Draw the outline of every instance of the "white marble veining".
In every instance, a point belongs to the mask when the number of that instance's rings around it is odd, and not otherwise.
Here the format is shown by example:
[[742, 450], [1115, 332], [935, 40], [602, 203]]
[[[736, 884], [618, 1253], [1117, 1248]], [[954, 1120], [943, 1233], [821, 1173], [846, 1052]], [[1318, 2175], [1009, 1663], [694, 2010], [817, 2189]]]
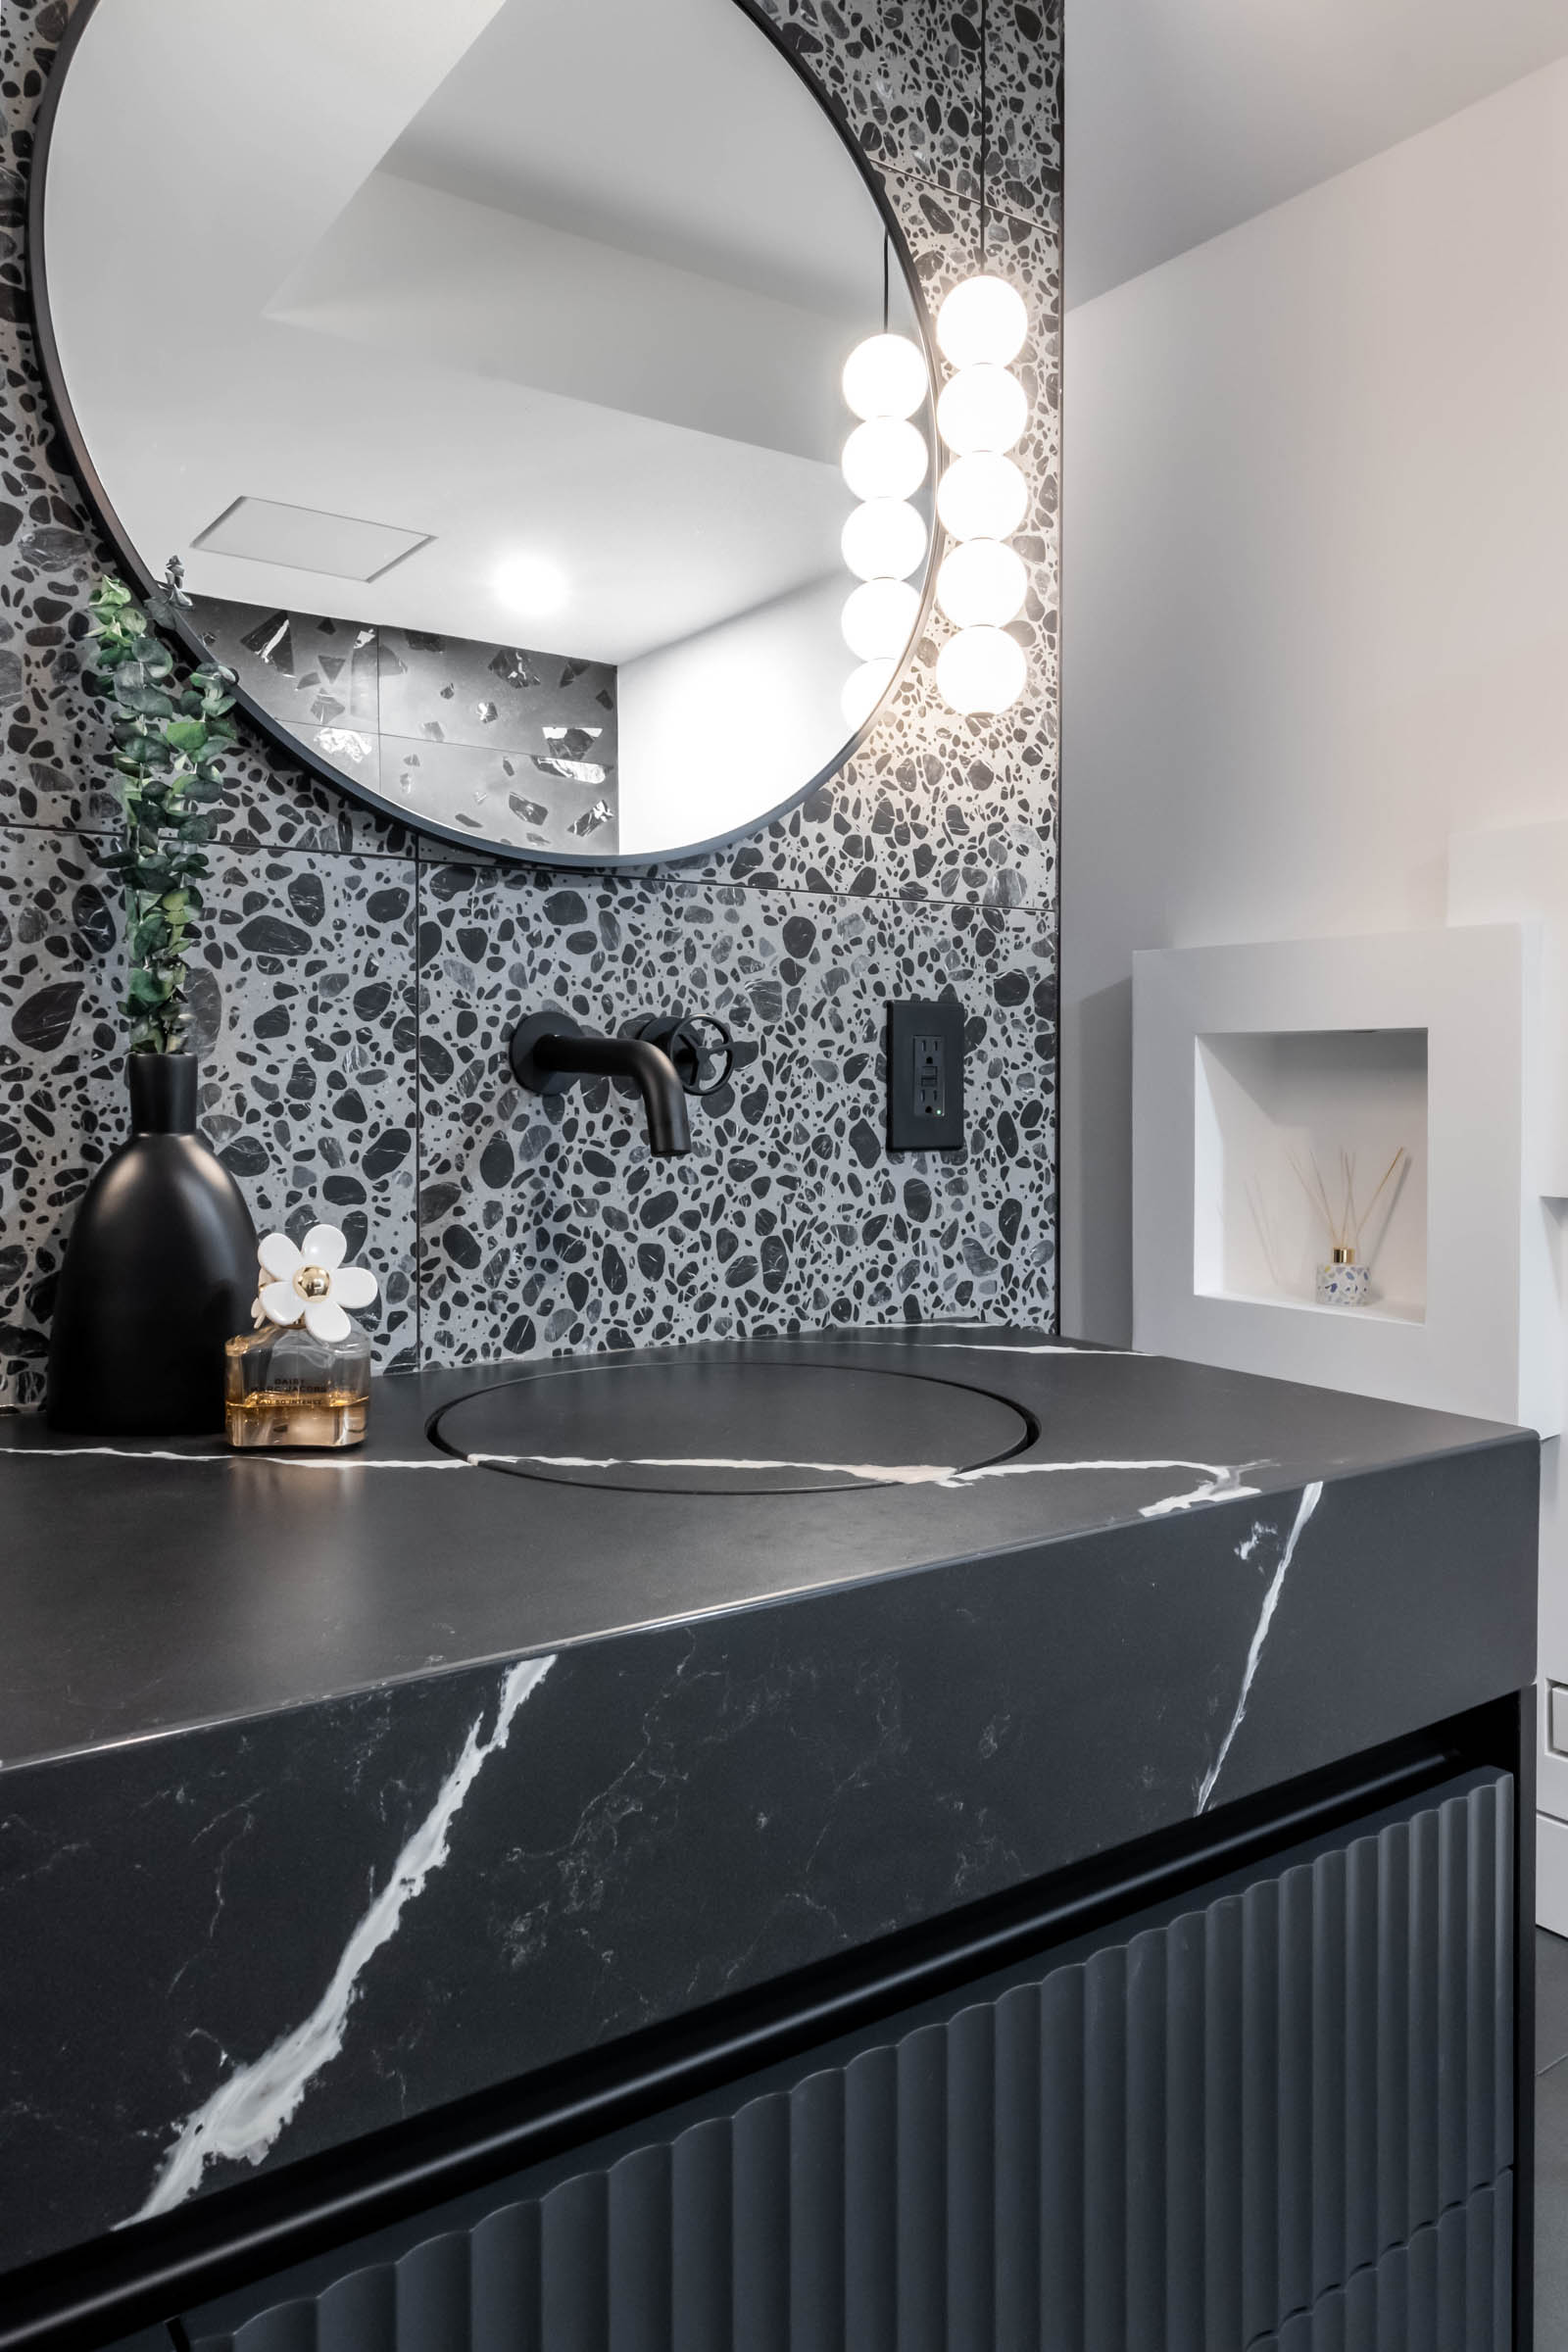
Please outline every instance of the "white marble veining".
[[191, 1454], [101, 1446], [88, 1447], [29, 1447], [7, 1454], [6, 1460], [88, 1456], [192, 1463], [251, 1462], [289, 1469], [347, 1472], [359, 1470], [583, 1469], [700, 1469], [751, 1474], [772, 1471], [802, 1471], [869, 1486], [924, 1487], [958, 1493], [985, 1479], [1074, 1473], [1134, 1474], [1188, 1471], [1200, 1478], [1200, 1485], [1141, 1505], [1139, 1516], [1157, 1519], [1205, 1503], [1256, 1496], [1260, 1490], [1241, 1483], [1243, 1466], [1220, 1465], [1184, 1459], [1112, 1457], [1076, 1460], [1014, 1459], [968, 1468], [946, 1464], [878, 1464], [774, 1458], [707, 1456], [590, 1456], [512, 1452], [474, 1452], [466, 1455], [388, 1459], [331, 1452], [315, 1455], [278, 1452]]
[[434, 1801], [397, 1856], [385, 1885], [357, 1923], [323, 1994], [306, 2019], [255, 2060], [239, 2066], [180, 2124], [147, 2199], [126, 2221], [147, 2219], [174, 2208], [197, 2191], [207, 2165], [216, 2160], [261, 2164], [299, 2106], [313, 2081], [341, 2051], [349, 2014], [364, 1971], [376, 1952], [394, 1936], [406, 1905], [419, 1895], [429, 1878], [447, 1859], [452, 1826], [486, 1761], [506, 1745], [514, 1719], [556, 1662], [552, 1654], [514, 1665], [503, 1678], [492, 1728], [486, 1736], [483, 1716], [474, 1722]]
[[1169, 1515], [1204, 1502], [1255, 1496], [1261, 1490], [1241, 1484], [1241, 1468], [1183, 1459], [1152, 1458], [1145, 1459], [1100, 1458], [1064, 1461], [1011, 1460], [950, 1474], [942, 1483], [958, 1489], [991, 1478], [1078, 1472], [1133, 1474], [1187, 1471], [1200, 1475], [1201, 1485], [1141, 1506], [1140, 1516], [1152, 1518]]
[[1238, 1467], [1168, 1458], [1102, 1458], [1064, 1461], [1011, 1460], [967, 1469], [941, 1464], [872, 1464], [757, 1457], [672, 1456], [594, 1457], [525, 1453], [471, 1453], [465, 1458], [474, 1466], [528, 1469], [699, 1469], [744, 1473], [792, 1470], [815, 1473], [865, 1484], [931, 1488], [961, 1493], [981, 1480], [1031, 1475], [1111, 1473], [1123, 1475], [1190, 1471], [1200, 1476], [1200, 1485], [1140, 1506], [1140, 1517], [1162, 1517], [1206, 1502], [1255, 1496], [1261, 1490], [1243, 1485]]
[[[1231, 1747], [1245, 1718], [1250, 1697], [1270, 1627], [1302, 1531], [1316, 1509], [1323, 1494], [1323, 1482], [1313, 1481], [1304, 1488], [1292, 1530], [1268, 1588], [1248, 1654], [1241, 1690], [1231, 1721], [1213, 1761], [1200, 1784], [1196, 1810], [1200, 1815], [1205, 1810]], [[1238, 1547], [1238, 1556], [1248, 1560], [1256, 1547], [1257, 1528]]]

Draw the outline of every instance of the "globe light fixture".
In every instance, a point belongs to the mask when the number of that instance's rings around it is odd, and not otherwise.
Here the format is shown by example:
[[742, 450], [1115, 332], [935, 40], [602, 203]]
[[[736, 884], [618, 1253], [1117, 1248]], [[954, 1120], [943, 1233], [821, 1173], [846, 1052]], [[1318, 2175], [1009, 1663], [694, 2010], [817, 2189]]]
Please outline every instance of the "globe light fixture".
[[956, 369], [986, 364], [1004, 368], [1020, 351], [1027, 331], [1027, 313], [1020, 295], [1007, 281], [982, 269], [982, 272], [954, 286], [939, 309], [936, 324], [937, 341], [944, 356]]
[[842, 468], [847, 485], [861, 501], [881, 498], [907, 499], [924, 482], [930, 459], [924, 436], [913, 423], [898, 418], [882, 417], [860, 422], [850, 435], [842, 453]]
[[943, 441], [956, 455], [1007, 452], [1017, 444], [1028, 418], [1027, 396], [1019, 379], [1004, 367], [985, 362], [958, 369], [944, 388], [937, 403], [936, 421]]
[[1027, 676], [1026, 657], [1018, 641], [997, 626], [973, 626], [959, 629], [942, 648], [937, 662], [937, 686], [947, 704], [959, 715], [993, 714], [1008, 709], [1021, 695]]
[[910, 417], [926, 396], [928, 379], [925, 359], [918, 346], [908, 337], [886, 331], [863, 340], [851, 354], [844, 367], [842, 381], [845, 401], [854, 414], [863, 419]]
[[1027, 656], [1005, 627], [1021, 612], [1028, 590], [1028, 572], [1016, 550], [1006, 543], [1028, 512], [1028, 484], [1007, 452], [1017, 446], [1028, 420], [1028, 394], [1008, 366], [1023, 347], [1028, 328], [1028, 313], [1017, 289], [987, 268], [989, 110], [987, 0], [979, 0], [980, 63], [978, 272], [953, 287], [938, 310], [935, 332], [939, 348], [954, 371], [938, 398], [935, 422], [952, 458], [937, 483], [938, 519], [955, 543], [939, 567], [936, 600], [956, 631], [938, 652], [937, 690], [960, 717], [1001, 712], [1016, 702], [1027, 680]]
[[917, 569], [925, 555], [928, 537], [926, 523], [915, 509], [904, 501], [882, 498], [868, 501], [854, 510], [844, 525], [840, 544], [848, 568], [862, 580], [883, 579], [903, 580]]
[[982, 537], [998, 541], [1007, 538], [1023, 520], [1028, 502], [1027, 485], [1015, 462], [1003, 454], [982, 452], [957, 458], [946, 468], [937, 490], [937, 511], [944, 527], [958, 541]]
[[844, 718], [851, 729], [858, 732], [869, 718], [895, 675], [897, 662], [892, 656], [865, 662], [852, 672], [842, 691], [841, 706]]
[[1022, 611], [1029, 579], [1022, 560], [1010, 544], [977, 537], [952, 548], [944, 560], [937, 575], [937, 599], [943, 612], [959, 629], [981, 626], [1003, 627]]
[[842, 622], [844, 638], [851, 652], [862, 662], [896, 658], [904, 651], [916, 622], [920, 607], [919, 593], [909, 581], [875, 577], [855, 588], [845, 604]]
[[921, 596], [908, 577], [924, 563], [930, 539], [926, 518], [908, 501], [927, 479], [931, 456], [924, 432], [910, 420], [929, 393], [928, 364], [919, 344], [889, 329], [891, 238], [883, 238], [882, 332], [866, 338], [851, 353], [842, 372], [846, 404], [861, 421], [849, 434], [841, 458], [847, 487], [859, 502], [843, 526], [841, 543], [845, 564], [862, 584], [850, 594], [843, 611], [843, 634], [859, 664], [842, 688], [841, 705], [846, 723], [857, 734], [868, 721], [896, 674], [921, 611]]

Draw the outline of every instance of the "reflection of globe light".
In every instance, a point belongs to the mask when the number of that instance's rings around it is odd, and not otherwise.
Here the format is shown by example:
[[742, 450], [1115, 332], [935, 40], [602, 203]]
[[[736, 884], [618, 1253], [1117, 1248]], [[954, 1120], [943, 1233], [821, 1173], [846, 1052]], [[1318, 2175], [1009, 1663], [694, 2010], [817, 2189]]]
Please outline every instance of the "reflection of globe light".
[[1009, 536], [1023, 519], [1027, 505], [1027, 488], [1023, 475], [1010, 458], [995, 453], [977, 453], [956, 458], [945, 471], [938, 486], [937, 507], [943, 525], [958, 541], [979, 537], [1001, 540]]
[[919, 612], [919, 594], [910, 582], [889, 578], [871, 578], [853, 590], [843, 611], [843, 634], [850, 649], [862, 662], [889, 660], [901, 654], [913, 628]]
[[936, 325], [937, 340], [944, 355], [956, 368], [990, 363], [1004, 367], [1020, 350], [1027, 330], [1027, 315], [1020, 295], [1004, 280], [988, 272], [961, 282], [949, 293], [939, 311]]
[[846, 723], [856, 732], [865, 724], [891, 682], [897, 664], [892, 658], [866, 661], [851, 674], [842, 691], [841, 706]]
[[951, 549], [938, 571], [937, 596], [943, 612], [960, 629], [980, 625], [1002, 627], [1021, 611], [1027, 591], [1028, 577], [1024, 564], [1012, 545], [985, 538], [973, 538]]
[[904, 502], [880, 497], [856, 508], [844, 525], [841, 543], [844, 560], [850, 570], [862, 579], [905, 579], [919, 566], [927, 548], [927, 525], [914, 508]]
[[1027, 679], [1026, 657], [1016, 640], [998, 627], [963, 627], [943, 646], [937, 663], [937, 687], [951, 709], [962, 715], [1001, 712], [1016, 701]]
[[956, 454], [1008, 451], [1017, 443], [1027, 420], [1027, 397], [1020, 380], [1006, 368], [990, 363], [960, 368], [944, 388], [937, 403], [937, 424], [945, 444]]
[[567, 600], [569, 591], [565, 574], [549, 559], [529, 554], [518, 554], [503, 559], [493, 574], [493, 588], [511, 611], [524, 616], [545, 615], [559, 611]]
[[885, 332], [862, 341], [851, 354], [843, 369], [843, 395], [850, 409], [861, 418], [908, 418], [926, 395], [927, 373], [924, 356], [908, 337]]
[[862, 501], [879, 498], [906, 499], [924, 481], [929, 462], [925, 438], [914, 424], [895, 417], [878, 417], [859, 423], [850, 435], [843, 450], [842, 465], [845, 480], [854, 494]]

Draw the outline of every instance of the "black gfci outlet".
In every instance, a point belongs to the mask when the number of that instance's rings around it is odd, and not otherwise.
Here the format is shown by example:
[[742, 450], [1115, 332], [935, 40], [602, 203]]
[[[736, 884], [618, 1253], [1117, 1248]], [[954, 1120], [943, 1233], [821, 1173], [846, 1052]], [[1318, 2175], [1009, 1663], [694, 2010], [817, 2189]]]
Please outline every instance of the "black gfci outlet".
[[888, 1150], [895, 1152], [956, 1150], [962, 1146], [964, 1133], [963, 1070], [964, 1012], [956, 1002], [890, 1001], [887, 1009]]

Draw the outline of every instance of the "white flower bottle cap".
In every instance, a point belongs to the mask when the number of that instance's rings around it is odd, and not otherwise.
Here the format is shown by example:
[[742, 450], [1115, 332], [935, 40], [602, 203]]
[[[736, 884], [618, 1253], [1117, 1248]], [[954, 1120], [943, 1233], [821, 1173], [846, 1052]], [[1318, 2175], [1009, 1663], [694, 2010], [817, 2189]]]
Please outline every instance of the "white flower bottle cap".
[[379, 1289], [376, 1276], [368, 1269], [344, 1264], [348, 1245], [340, 1228], [318, 1223], [309, 1231], [299, 1248], [285, 1234], [273, 1232], [261, 1239], [258, 1251], [262, 1280], [255, 1310], [259, 1325], [263, 1320], [281, 1327], [304, 1323], [311, 1336], [326, 1345], [341, 1343], [354, 1327], [346, 1308], [364, 1309], [374, 1302]]

